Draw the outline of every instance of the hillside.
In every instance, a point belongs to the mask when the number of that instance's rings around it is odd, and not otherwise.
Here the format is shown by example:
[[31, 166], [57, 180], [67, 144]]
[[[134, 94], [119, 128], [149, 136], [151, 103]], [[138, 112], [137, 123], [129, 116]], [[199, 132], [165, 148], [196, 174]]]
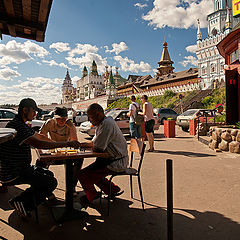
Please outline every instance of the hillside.
[[[212, 109], [216, 107], [217, 104], [225, 104], [225, 88], [218, 88], [220, 89], [201, 90], [181, 93], [182, 97], [182, 103], [183, 111], [192, 108], [208, 108]], [[149, 97], [149, 102], [152, 102], [154, 108], [170, 108], [174, 109], [177, 113], [181, 113], [181, 107], [180, 103], [179, 94], [175, 93], [171, 91], [166, 91], [164, 95], [159, 96], [155, 96]], [[128, 108], [130, 103], [130, 99], [126, 97], [117, 100], [108, 106], [108, 109], [119, 108]], [[139, 96], [136, 101], [141, 104]]]

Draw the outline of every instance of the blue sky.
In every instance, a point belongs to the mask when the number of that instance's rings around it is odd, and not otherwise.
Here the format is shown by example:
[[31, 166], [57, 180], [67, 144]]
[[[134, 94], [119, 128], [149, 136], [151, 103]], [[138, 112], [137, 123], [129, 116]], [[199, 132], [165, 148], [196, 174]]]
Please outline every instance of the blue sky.
[[144, 75], [150, 74], [154, 77], [162, 51], [162, 44], [166, 35], [170, 55], [174, 63], [175, 71], [179, 71], [196, 66], [196, 57], [194, 52], [196, 41], [196, 30], [197, 17], [201, 23], [203, 36], [206, 37], [206, 15], [213, 11], [212, 0], [94, 0], [82, 1], [76, 0], [67, 1], [61, 0], [54, 0], [51, 10], [44, 43], [18, 38], [12, 38], [3, 34], [3, 39], [0, 43], [0, 104], [7, 103], [18, 104], [23, 97], [33, 97], [39, 104], [44, 103], [60, 102], [61, 96], [61, 86], [68, 68], [74, 84], [81, 76], [82, 69], [85, 64], [89, 68], [93, 59], [97, 62], [99, 73], [103, 73], [105, 65], [119, 67], [119, 72], [123, 77], [127, 78], [129, 74]]

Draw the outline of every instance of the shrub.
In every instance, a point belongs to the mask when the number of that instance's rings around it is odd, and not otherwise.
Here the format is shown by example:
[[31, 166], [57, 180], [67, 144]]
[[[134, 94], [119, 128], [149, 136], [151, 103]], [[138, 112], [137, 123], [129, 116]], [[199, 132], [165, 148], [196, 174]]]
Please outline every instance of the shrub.
[[163, 98], [168, 99], [169, 99], [175, 96], [176, 94], [176, 93], [170, 90], [166, 90], [164, 93]]

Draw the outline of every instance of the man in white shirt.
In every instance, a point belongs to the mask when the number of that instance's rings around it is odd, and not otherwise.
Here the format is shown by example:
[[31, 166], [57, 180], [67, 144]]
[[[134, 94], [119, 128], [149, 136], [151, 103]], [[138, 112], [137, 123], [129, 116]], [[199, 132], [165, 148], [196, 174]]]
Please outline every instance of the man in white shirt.
[[131, 103], [129, 107], [129, 111], [127, 115], [130, 117], [130, 132], [131, 138], [140, 138], [141, 136], [141, 125], [137, 125], [135, 122], [136, 110], [139, 109], [140, 109], [140, 105], [136, 102], [136, 100], [135, 96], [131, 96], [130, 101], [131, 99]]
[[[78, 178], [86, 194], [80, 198], [81, 204], [84, 206], [86, 206], [98, 197], [98, 193], [95, 188], [94, 184], [101, 188], [105, 194], [109, 194], [109, 180], [105, 177], [114, 173], [123, 171], [127, 168], [128, 164], [128, 158], [127, 143], [121, 131], [112, 117], [106, 117], [103, 109], [99, 104], [95, 103], [89, 106], [87, 110], [87, 114], [90, 122], [96, 127], [96, 132], [94, 137], [92, 141], [87, 143], [81, 143], [81, 147], [86, 148], [92, 148], [93, 151], [100, 152], [108, 152], [110, 156], [109, 158], [96, 158], [96, 161], [80, 171], [78, 175]], [[123, 193], [120, 188], [111, 182], [112, 186], [112, 197], [117, 196]]]

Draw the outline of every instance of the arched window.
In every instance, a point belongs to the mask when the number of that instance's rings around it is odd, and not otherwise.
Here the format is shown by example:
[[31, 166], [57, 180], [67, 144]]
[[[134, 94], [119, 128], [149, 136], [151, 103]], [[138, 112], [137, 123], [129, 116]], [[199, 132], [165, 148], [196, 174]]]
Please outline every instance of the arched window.
[[216, 71], [216, 67], [215, 64], [211, 64], [211, 73], [215, 72]]

